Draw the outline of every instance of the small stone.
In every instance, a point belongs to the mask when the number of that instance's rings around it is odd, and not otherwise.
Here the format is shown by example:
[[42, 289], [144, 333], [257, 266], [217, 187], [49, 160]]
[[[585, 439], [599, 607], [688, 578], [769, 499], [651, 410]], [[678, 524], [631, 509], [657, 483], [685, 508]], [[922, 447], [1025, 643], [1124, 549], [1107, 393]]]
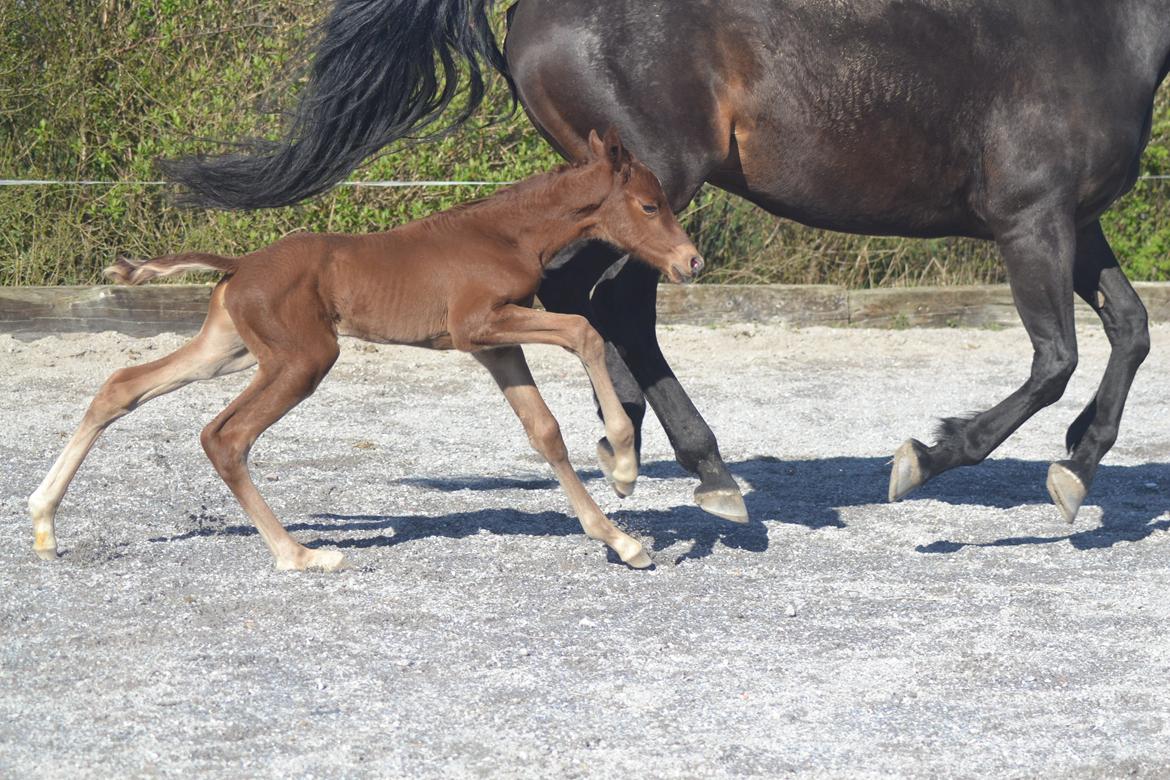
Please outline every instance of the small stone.
[[785, 615], [788, 617], [795, 617], [797, 614], [797, 609], [796, 604], [790, 603], [785, 606]]

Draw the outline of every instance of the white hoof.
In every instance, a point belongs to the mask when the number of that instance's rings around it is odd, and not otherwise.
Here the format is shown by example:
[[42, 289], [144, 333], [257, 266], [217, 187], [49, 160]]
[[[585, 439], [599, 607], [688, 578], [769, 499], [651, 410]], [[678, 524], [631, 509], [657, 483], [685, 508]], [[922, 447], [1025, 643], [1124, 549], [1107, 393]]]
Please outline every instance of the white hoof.
[[704, 511], [728, 521], [740, 524], [745, 524], [749, 522], [749, 516], [742, 495], [738, 489], [725, 489], [702, 491], [701, 487], [695, 491], [694, 498], [696, 504]]
[[619, 465], [609, 440], [603, 437], [597, 444], [597, 456], [600, 467], [604, 475], [619, 497], [626, 498], [634, 492], [638, 472], [636, 457], [630, 462]]
[[894, 502], [899, 500], [924, 483], [927, 477], [921, 463], [918, 448], [924, 446], [915, 440], [911, 439], [902, 444], [895, 453], [892, 465], [888, 494], [888, 501]]
[[49, 547], [44, 547], [34, 546], [34, 552], [41, 560], [54, 560], [58, 558], [58, 551], [56, 545]]
[[1070, 524], [1074, 522], [1085, 497], [1087, 490], [1080, 478], [1068, 467], [1059, 462], [1051, 464], [1048, 474], [1046, 484], [1050, 496], [1062, 515], [1065, 521]]
[[641, 544], [632, 538], [627, 536], [616, 541], [612, 547], [623, 562], [633, 568], [640, 569], [646, 568], [652, 565], [652, 560], [643, 548]]
[[311, 570], [315, 571], [332, 572], [339, 571], [345, 567], [345, 559], [344, 554], [336, 550], [310, 550], [306, 549], [303, 553], [291, 558], [277, 561], [276, 568], [281, 571], [306, 571]]

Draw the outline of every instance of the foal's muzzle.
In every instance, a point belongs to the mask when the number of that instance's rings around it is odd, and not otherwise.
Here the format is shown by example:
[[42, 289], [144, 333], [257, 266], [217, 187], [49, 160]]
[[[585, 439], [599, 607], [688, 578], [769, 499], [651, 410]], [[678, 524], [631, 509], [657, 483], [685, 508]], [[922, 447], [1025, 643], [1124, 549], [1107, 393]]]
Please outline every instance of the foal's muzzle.
[[685, 283], [694, 279], [699, 273], [705, 265], [704, 259], [700, 255], [696, 254], [687, 253], [684, 259], [677, 260], [670, 265], [669, 280], [674, 283]]

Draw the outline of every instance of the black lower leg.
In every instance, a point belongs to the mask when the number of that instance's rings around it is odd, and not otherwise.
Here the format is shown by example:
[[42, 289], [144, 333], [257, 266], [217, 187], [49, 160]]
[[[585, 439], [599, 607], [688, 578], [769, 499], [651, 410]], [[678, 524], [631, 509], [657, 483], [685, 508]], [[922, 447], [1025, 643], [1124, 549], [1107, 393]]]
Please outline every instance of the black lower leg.
[[1077, 356], [1072, 300], [1075, 235], [1070, 218], [1050, 212], [1035, 212], [1028, 227], [1006, 231], [1013, 238], [1000, 241], [1018, 312], [1033, 344], [1034, 354], [1029, 378], [1019, 389], [988, 411], [966, 418], [951, 418], [942, 422], [935, 445], [929, 447], [911, 439], [897, 452], [890, 485], [890, 500], [896, 500], [927, 480], [954, 467], [979, 463], [1031, 416], [1060, 398], [1076, 366]]
[[[612, 280], [594, 290], [592, 305], [603, 334], [624, 360], [661, 422], [681, 466], [689, 472], [700, 476], [701, 483], [695, 497], [709, 512], [741, 520], [742, 503], [738, 487], [722, 459], [715, 436], [687, 395], [663, 356], [655, 335], [655, 307], [658, 272], [632, 261]], [[726, 499], [727, 505], [720, 505]]]
[[1146, 310], [1119, 266], [1099, 224], [1095, 223], [1082, 231], [1078, 239], [1076, 291], [1098, 314], [1111, 345], [1110, 357], [1099, 387], [1093, 398], [1069, 428], [1065, 442], [1071, 458], [1059, 464], [1074, 473], [1087, 490], [1101, 460], [1115, 442], [1126, 400], [1136, 372], [1148, 353], [1150, 345]]

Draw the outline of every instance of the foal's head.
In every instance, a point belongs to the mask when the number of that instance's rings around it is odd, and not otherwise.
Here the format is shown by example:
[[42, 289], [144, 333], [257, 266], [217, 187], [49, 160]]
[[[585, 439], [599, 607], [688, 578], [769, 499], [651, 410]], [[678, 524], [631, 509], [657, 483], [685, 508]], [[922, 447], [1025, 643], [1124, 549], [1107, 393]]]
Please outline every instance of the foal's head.
[[617, 131], [611, 126], [603, 138], [591, 130], [588, 141], [588, 155], [580, 164], [598, 169], [608, 176], [610, 184], [608, 192], [592, 214], [593, 226], [592, 235], [634, 255], [660, 271], [673, 283], [689, 281], [702, 269], [704, 262], [697, 249], [677, 221], [659, 181], [654, 173], [623, 147]]

